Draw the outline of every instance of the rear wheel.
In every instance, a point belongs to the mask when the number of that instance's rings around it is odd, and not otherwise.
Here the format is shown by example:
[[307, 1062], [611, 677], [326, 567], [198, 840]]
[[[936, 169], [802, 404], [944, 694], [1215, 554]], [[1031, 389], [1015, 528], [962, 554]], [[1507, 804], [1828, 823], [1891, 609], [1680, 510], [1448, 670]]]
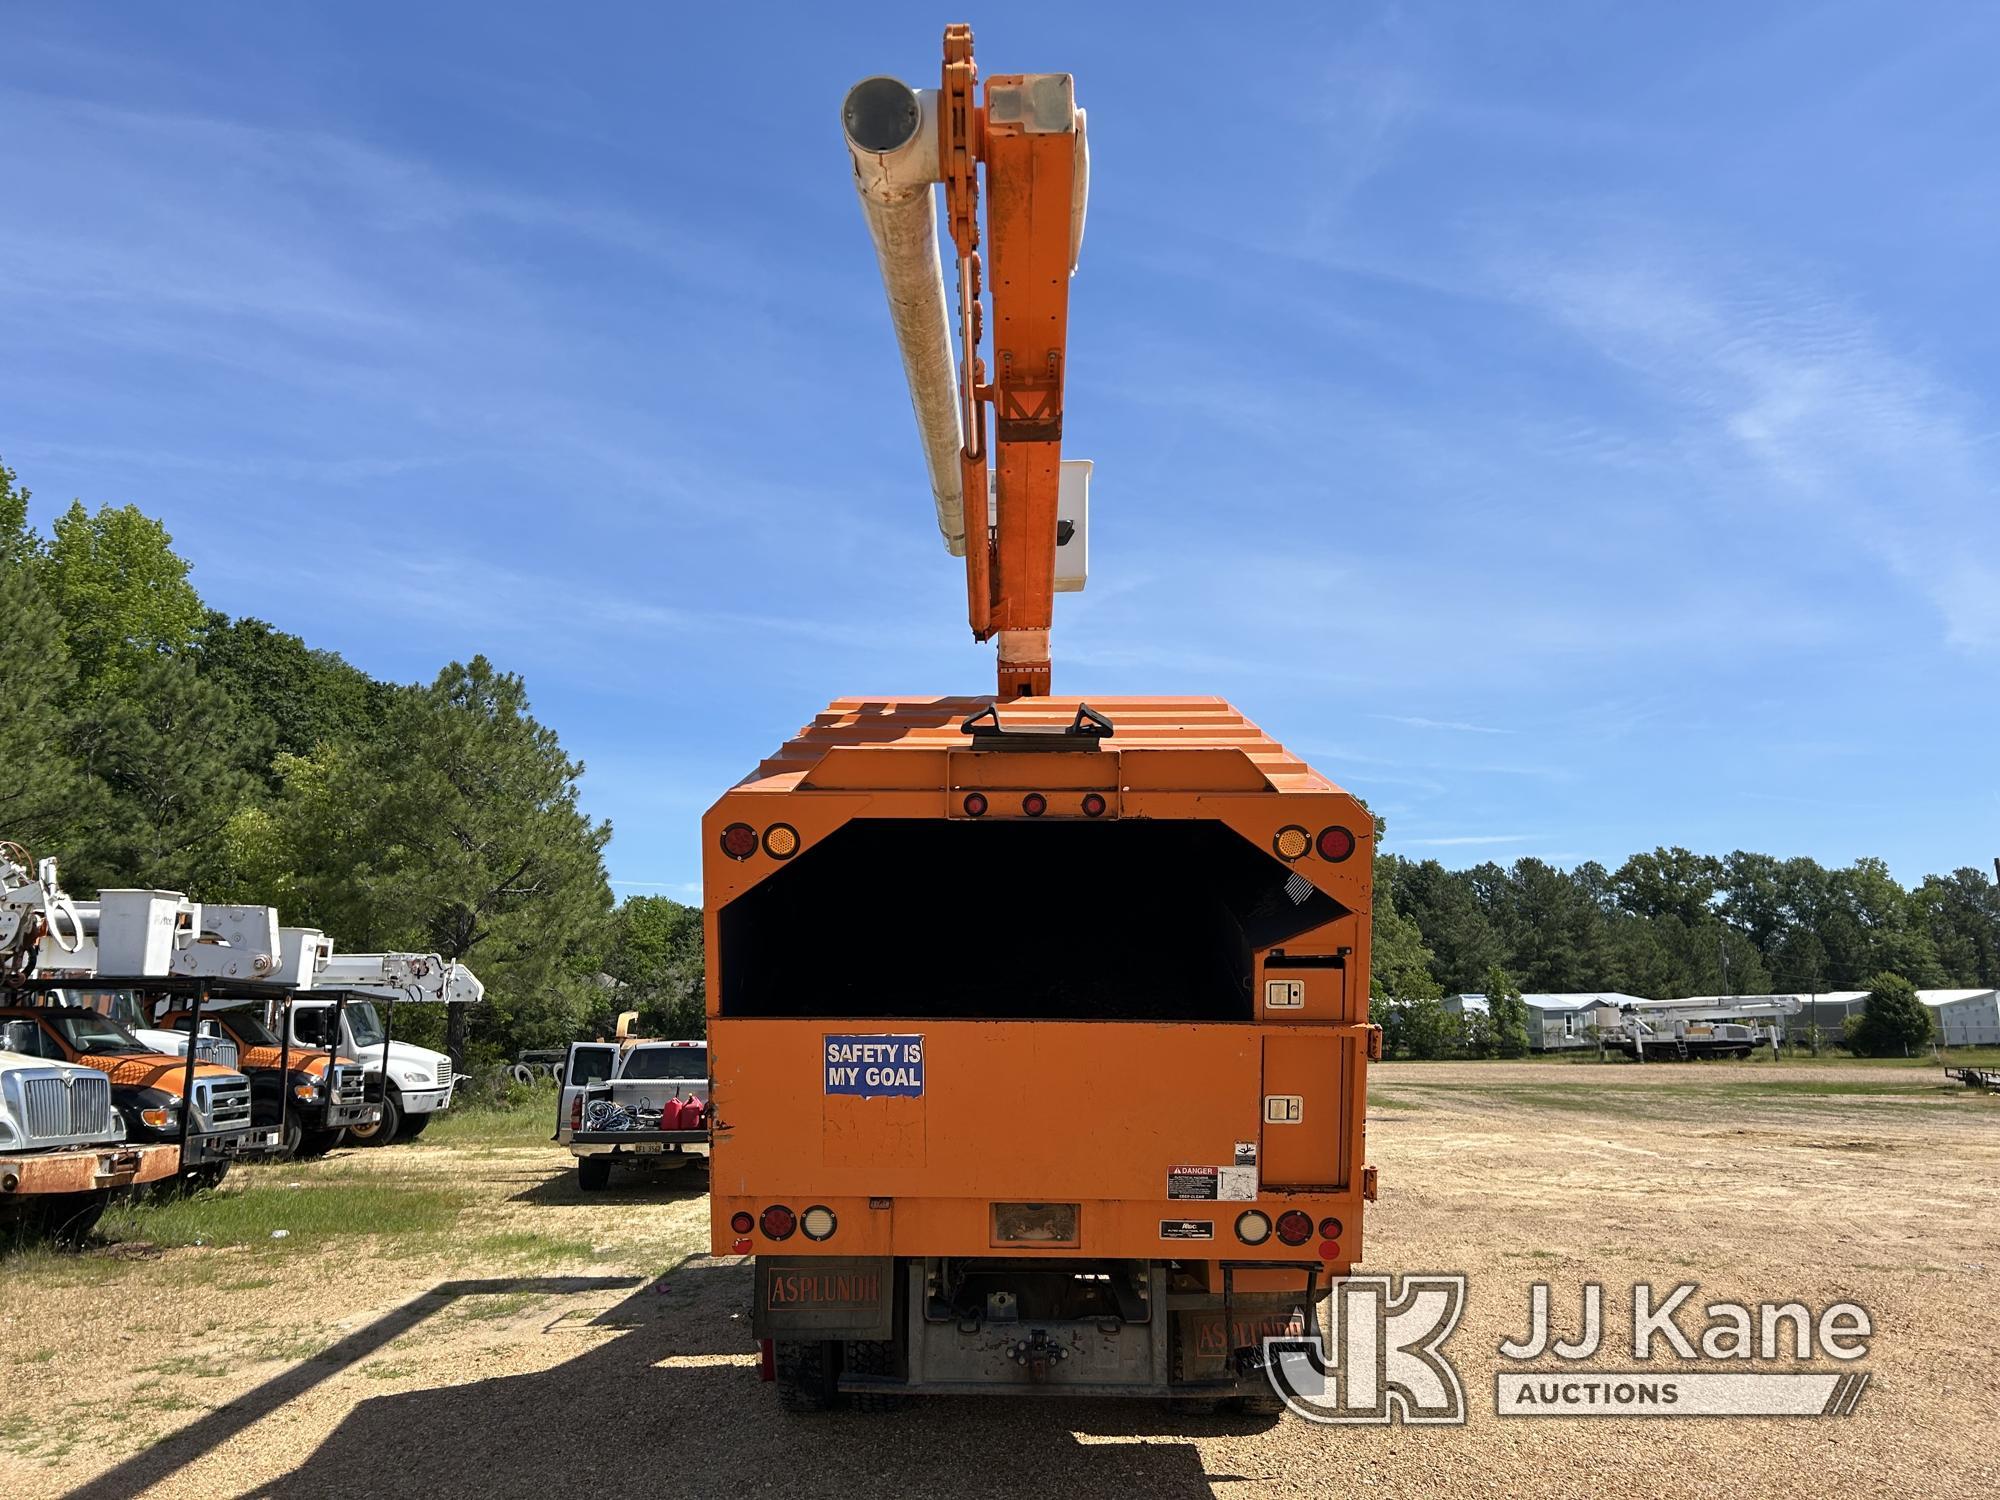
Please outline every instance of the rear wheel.
[[1281, 1416], [1285, 1409], [1284, 1401], [1265, 1379], [1259, 1379], [1254, 1387], [1230, 1401], [1230, 1409], [1250, 1417], [1275, 1419]]
[[600, 1191], [608, 1186], [611, 1174], [611, 1159], [607, 1156], [585, 1156], [578, 1158], [577, 1168], [579, 1189], [583, 1191]]
[[780, 1406], [788, 1412], [816, 1412], [828, 1410], [835, 1404], [835, 1352], [839, 1345], [823, 1341], [779, 1341], [774, 1346], [774, 1375]]
[[[845, 1369], [853, 1374], [877, 1377], [896, 1377], [900, 1372], [895, 1343], [885, 1340], [848, 1341], [844, 1348]], [[891, 1412], [903, 1409], [910, 1400], [906, 1394], [890, 1391], [857, 1391], [850, 1393], [854, 1409], [859, 1412]]]
[[404, 1117], [395, 1090], [387, 1089], [382, 1102], [382, 1113], [378, 1120], [370, 1124], [348, 1126], [348, 1138], [356, 1145], [369, 1146], [385, 1145], [395, 1140], [401, 1128]]

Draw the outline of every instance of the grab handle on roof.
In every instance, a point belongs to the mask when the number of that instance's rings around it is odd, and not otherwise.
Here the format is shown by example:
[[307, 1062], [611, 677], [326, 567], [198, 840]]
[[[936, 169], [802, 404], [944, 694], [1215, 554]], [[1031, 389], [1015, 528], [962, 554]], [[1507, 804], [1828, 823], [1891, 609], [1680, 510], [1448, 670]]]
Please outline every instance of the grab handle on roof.
[[1067, 727], [1030, 726], [1007, 730], [1002, 724], [995, 705], [990, 704], [967, 717], [960, 725], [961, 732], [971, 735], [974, 750], [989, 750], [1041, 752], [1096, 751], [1102, 740], [1113, 737], [1116, 729], [1110, 720], [1080, 701], [1074, 719]]

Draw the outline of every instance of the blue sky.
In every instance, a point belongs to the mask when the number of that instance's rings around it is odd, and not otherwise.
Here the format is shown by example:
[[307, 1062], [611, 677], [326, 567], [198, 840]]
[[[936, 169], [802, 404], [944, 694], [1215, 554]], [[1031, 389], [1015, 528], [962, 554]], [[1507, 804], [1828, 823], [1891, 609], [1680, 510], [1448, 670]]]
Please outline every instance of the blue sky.
[[[2000, 17], [1972, 6], [1040, 7], [1015, 3], [973, 20], [985, 71], [1071, 70], [1092, 122], [1093, 202], [1073, 307], [1066, 452], [1095, 460], [1090, 590], [1057, 601], [1058, 691], [1222, 694], [1389, 817], [1392, 848], [1448, 861], [1618, 859], [1654, 844], [1886, 859], [1905, 880], [2000, 854], [1999, 325], [1991, 280], [2000, 256]], [[698, 891], [700, 810], [832, 695], [989, 690], [992, 656], [964, 637], [961, 570], [943, 553], [835, 115], [846, 85], [871, 71], [934, 82], [943, 11], [899, 6], [757, 14], [713, 7], [231, 6], [13, 8], [0, 117], [0, 452], [35, 490], [41, 522], [69, 498], [134, 503], [165, 519], [212, 605], [269, 619], [386, 677], [413, 681], [477, 650], [526, 675], [537, 711], [587, 763], [586, 805], [615, 823], [611, 870], [623, 893]]]

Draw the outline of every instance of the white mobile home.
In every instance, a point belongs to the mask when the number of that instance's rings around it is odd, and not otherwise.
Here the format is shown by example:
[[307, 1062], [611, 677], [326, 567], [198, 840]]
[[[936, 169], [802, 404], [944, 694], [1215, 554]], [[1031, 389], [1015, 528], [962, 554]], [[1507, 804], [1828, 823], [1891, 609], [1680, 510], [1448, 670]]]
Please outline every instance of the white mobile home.
[[1555, 1050], [1595, 1046], [1595, 1030], [1618, 1024], [1624, 1007], [1646, 1003], [1638, 997], [1620, 992], [1584, 992], [1556, 994], [1524, 994], [1522, 998], [1527, 1008], [1531, 1046], [1538, 1050]]
[[1932, 989], [1917, 991], [1918, 997], [1931, 1011], [1937, 1040], [1947, 1046], [2000, 1045], [2000, 992], [1993, 989]]

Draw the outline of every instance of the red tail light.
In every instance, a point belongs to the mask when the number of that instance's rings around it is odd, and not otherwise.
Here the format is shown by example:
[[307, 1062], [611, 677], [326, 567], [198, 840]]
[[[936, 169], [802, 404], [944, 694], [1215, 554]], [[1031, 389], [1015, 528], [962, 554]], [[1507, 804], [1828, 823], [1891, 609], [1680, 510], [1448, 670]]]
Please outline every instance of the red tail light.
[[1304, 1244], [1312, 1237], [1314, 1225], [1310, 1215], [1295, 1208], [1280, 1215], [1276, 1223], [1277, 1235], [1285, 1245], [1297, 1247]]
[[1337, 1240], [1340, 1236], [1344, 1227], [1341, 1220], [1336, 1217], [1329, 1216], [1321, 1220], [1318, 1227], [1321, 1238], [1329, 1240]]
[[963, 801], [963, 809], [968, 816], [976, 818], [984, 815], [988, 809], [988, 799], [982, 794], [977, 792], [967, 793]]
[[1106, 800], [1102, 795], [1095, 793], [1089, 793], [1084, 796], [1081, 806], [1085, 815], [1094, 818], [1102, 816], [1106, 809]]
[[570, 1129], [575, 1130], [582, 1129], [583, 1097], [579, 1094], [572, 1099], [570, 1114]]
[[752, 1215], [746, 1210], [738, 1210], [731, 1217], [730, 1223], [732, 1231], [739, 1236], [749, 1234], [755, 1225], [755, 1221]]
[[720, 842], [723, 852], [729, 857], [736, 860], [745, 860], [755, 853], [759, 846], [759, 838], [756, 830], [746, 824], [737, 823], [727, 826], [721, 836]]
[[1029, 817], [1039, 817], [1047, 810], [1047, 798], [1041, 793], [1029, 793], [1023, 798], [1022, 805], [1023, 812]]
[[796, 1215], [789, 1207], [782, 1205], [769, 1205], [763, 1211], [758, 1224], [767, 1238], [778, 1241], [786, 1240], [795, 1232], [797, 1225]]
[[1355, 853], [1356, 841], [1354, 834], [1345, 827], [1335, 825], [1322, 830], [1317, 836], [1316, 847], [1320, 857], [1330, 862], [1342, 862]]

